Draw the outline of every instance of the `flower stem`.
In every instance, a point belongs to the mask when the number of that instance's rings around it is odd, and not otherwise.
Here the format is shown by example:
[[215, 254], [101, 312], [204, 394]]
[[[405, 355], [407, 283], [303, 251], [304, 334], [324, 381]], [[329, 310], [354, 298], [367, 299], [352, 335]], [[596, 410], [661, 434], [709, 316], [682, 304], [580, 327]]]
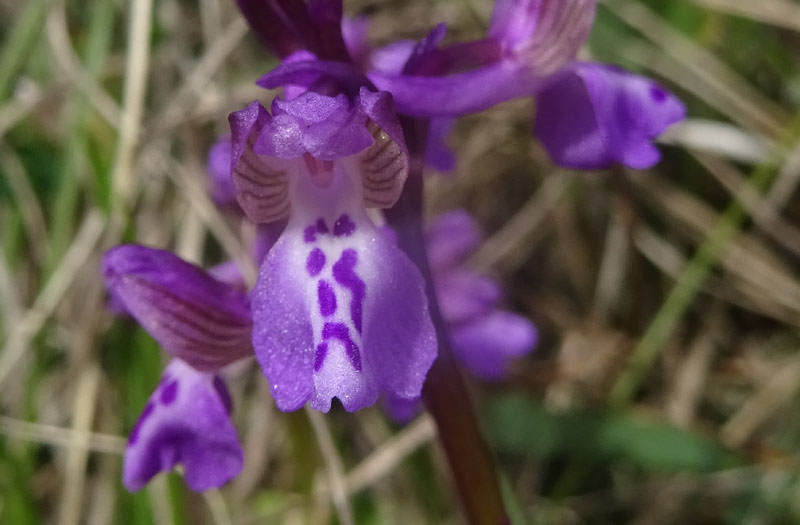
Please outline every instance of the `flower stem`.
[[497, 525], [509, 523], [492, 457], [482, 435], [462, 376], [451, 350], [448, 337], [432, 283], [422, 228], [423, 198], [423, 169], [427, 121], [403, 119], [403, 128], [411, 159], [411, 168], [401, 198], [386, 214], [387, 220], [397, 233], [399, 244], [419, 268], [426, 282], [430, 312], [436, 329], [439, 348], [437, 358], [428, 374], [423, 391], [424, 400], [437, 425], [438, 433], [469, 521], [472, 525]]

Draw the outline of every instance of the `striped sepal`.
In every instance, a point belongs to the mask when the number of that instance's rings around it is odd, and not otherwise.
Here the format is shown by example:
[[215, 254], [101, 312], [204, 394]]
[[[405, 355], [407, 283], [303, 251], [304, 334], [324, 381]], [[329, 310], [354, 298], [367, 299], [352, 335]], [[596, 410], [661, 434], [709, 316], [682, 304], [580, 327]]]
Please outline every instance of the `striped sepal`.
[[359, 167], [362, 179], [365, 205], [369, 207], [386, 208], [391, 207], [399, 197], [408, 174], [409, 164], [406, 151], [373, 121], [369, 121], [367, 127], [374, 139], [374, 143], [359, 154], [358, 159]]

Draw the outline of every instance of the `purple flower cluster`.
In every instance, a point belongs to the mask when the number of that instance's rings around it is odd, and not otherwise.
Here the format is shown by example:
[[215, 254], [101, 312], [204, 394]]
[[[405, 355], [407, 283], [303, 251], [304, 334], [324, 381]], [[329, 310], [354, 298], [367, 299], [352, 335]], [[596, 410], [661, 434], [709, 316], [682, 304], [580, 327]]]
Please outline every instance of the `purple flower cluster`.
[[[441, 24], [419, 42], [401, 41], [375, 50], [365, 42], [366, 21], [343, 19], [341, 0], [238, 0], [238, 5], [259, 38], [283, 60], [279, 66], [258, 80], [260, 87], [285, 89], [266, 109], [258, 100], [229, 116], [231, 134], [212, 148], [209, 157], [212, 199], [221, 206], [240, 212], [267, 231], [253, 251], [261, 271], [250, 293], [229, 265], [208, 273], [162, 250], [134, 245], [117, 246], [104, 257], [104, 275], [115, 305], [132, 315], [174, 358], [130, 435], [123, 478], [128, 489], [139, 490], [154, 474], [182, 463], [188, 485], [197, 491], [219, 486], [240, 472], [244, 459], [231, 419], [231, 400], [218, 372], [233, 362], [254, 356], [263, 370], [278, 408], [288, 412], [306, 405], [327, 412], [335, 396], [349, 412], [371, 405], [382, 395], [394, 406], [411, 406], [420, 398], [425, 378], [437, 355], [436, 331], [431, 320], [423, 273], [397, 244], [391, 231], [376, 225], [367, 209], [389, 209], [400, 199], [416, 158], [443, 170], [453, 168], [454, 156], [443, 144], [455, 119], [517, 97], [536, 97], [537, 111], [534, 131], [555, 162], [568, 167], [597, 168], [620, 163], [639, 169], [656, 163], [659, 154], [650, 141], [685, 113], [681, 102], [652, 81], [604, 65], [574, 61], [590, 29], [596, 3], [591, 0], [498, 0], [486, 38], [442, 47], [446, 28]], [[467, 270], [464, 262], [481, 240], [473, 221], [465, 212], [453, 212], [438, 219], [427, 233], [427, 251], [435, 290], [455, 353], [468, 369], [487, 380], [504, 377], [509, 360], [533, 349], [537, 334], [530, 321], [495, 307], [501, 295], [498, 283]], [[409, 151], [400, 116], [427, 129], [427, 151]]]

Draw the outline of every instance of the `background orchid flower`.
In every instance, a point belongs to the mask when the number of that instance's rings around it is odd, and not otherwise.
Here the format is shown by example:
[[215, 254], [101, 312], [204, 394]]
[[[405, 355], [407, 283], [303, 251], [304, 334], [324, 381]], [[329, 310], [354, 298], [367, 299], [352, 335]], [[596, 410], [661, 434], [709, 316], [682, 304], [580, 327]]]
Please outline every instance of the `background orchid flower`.
[[537, 96], [537, 110], [534, 131], [555, 163], [567, 167], [582, 169], [600, 169], [617, 163], [636, 169], [653, 167], [660, 159], [660, 153], [651, 141], [667, 128], [685, 117], [686, 109], [676, 97], [651, 80], [608, 65], [586, 62], [573, 62], [552, 77]]
[[347, 410], [357, 410], [374, 403], [380, 392], [403, 398], [419, 397], [426, 374], [436, 355], [436, 340], [428, 312], [424, 281], [415, 266], [397, 246], [383, 238], [366, 213], [366, 207], [390, 207], [399, 196], [409, 165], [402, 133], [389, 96], [362, 88], [352, 100], [343, 93], [333, 97], [309, 91], [289, 100], [274, 99], [271, 114], [256, 102], [231, 116], [232, 142], [231, 171], [239, 202], [249, 218], [258, 223], [270, 223], [288, 216], [288, 225], [264, 260], [252, 295], [254, 328], [253, 343], [258, 361], [270, 383], [276, 404], [282, 410], [296, 410], [309, 401], [312, 407], [327, 412], [335, 396]]
[[238, 474], [243, 465], [243, 454], [230, 416], [232, 407], [230, 395], [218, 372], [224, 366], [252, 355], [250, 341], [252, 325], [248, 298], [241, 291], [214, 278], [199, 268], [186, 262], [169, 252], [136, 245], [120, 245], [108, 251], [103, 260], [103, 273], [110, 293], [124, 310], [130, 314], [174, 357], [130, 433], [125, 455], [123, 480], [128, 490], [139, 490], [158, 472], [170, 470], [179, 463], [183, 466], [186, 483], [192, 490], [201, 491], [220, 486]]
[[511, 360], [528, 353], [535, 347], [538, 337], [535, 326], [526, 318], [497, 308], [502, 295], [500, 284], [493, 279], [480, 275], [467, 267], [467, 260], [480, 244], [482, 237], [473, 218], [465, 210], [453, 210], [436, 218], [426, 230], [426, 240], [435, 288], [456, 356], [471, 373], [485, 380], [497, 380], [506, 377]]
[[275, 70], [261, 79], [259, 85], [270, 88], [286, 85], [310, 86], [327, 76], [339, 83], [364, 84], [362, 74], [379, 89], [392, 93], [399, 114], [432, 119], [428, 163], [442, 171], [451, 170], [454, 163], [443, 143], [454, 118], [480, 111], [513, 98], [536, 97], [537, 115], [534, 130], [555, 163], [567, 167], [583, 169], [603, 168], [619, 163], [638, 169], [653, 166], [661, 158], [651, 142], [669, 126], [685, 117], [685, 107], [676, 97], [649, 79], [606, 65], [576, 61], [575, 57], [588, 36], [594, 17], [596, 0], [501, 0], [496, 3], [487, 37], [481, 40], [439, 47], [447, 29], [441, 24], [417, 45], [405, 39], [373, 51], [366, 42], [364, 22], [343, 21], [342, 26], [343, 40], [351, 56], [358, 58], [353, 65], [324, 59], [313, 48], [293, 55]]
[[185, 480], [190, 489], [198, 492], [219, 487], [239, 474], [244, 464], [243, 452], [231, 418], [232, 404], [230, 395], [225, 384], [219, 375], [198, 371], [179, 359], [173, 359], [165, 370], [160, 383], [154, 391], [130, 433], [124, 459], [123, 482], [128, 490], [136, 491], [142, 488], [159, 472], [168, 471], [180, 464], [183, 468]]
[[[500, 380], [507, 376], [512, 360], [533, 351], [539, 337], [536, 328], [527, 318], [498, 308], [497, 304], [502, 296], [500, 285], [494, 280], [470, 270], [466, 265], [467, 260], [481, 242], [482, 237], [473, 218], [465, 210], [453, 210], [434, 219], [426, 230], [427, 251], [438, 301], [456, 357], [473, 375], [488, 381]], [[386, 407], [392, 418], [399, 422], [407, 422], [419, 411], [421, 404], [419, 400], [386, 399]]]
[[685, 117], [685, 108], [677, 98], [650, 80], [609, 66], [575, 61], [577, 52], [588, 36], [594, 16], [596, 0], [502, 0], [496, 3], [487, 37], [481, 40], [438, 47], [446, 29], [440, 24], [418, 45], [403, 40], [372, 52], [366, 42], [364, 23], [343, 22], [343, 38], [351, 56], [357, 57], [356, 66], [348, 68], [318, 56], [293, 57], [287, 64], [261, 79], [260, 84], [267, 87], [298, 83], [310, 86], [324, 74], [342, 81], [348, 76], [357, 78], [359, 66], [370, 81], [381, 90], [392, 92], [399, 113], [434, 119], [433, 147], [429, 163], [444, 171], [452, 167], [452, 160], [441, 146], [452, 118], [480, 111], [512, 98], [534, 96], [538, 102], [535, 131], [556, 164], [579, 169], [607, 167], [617, 162], [635, 168], [646, 168], [655, 164], [660, 156], [650, 142], [672, 124]]

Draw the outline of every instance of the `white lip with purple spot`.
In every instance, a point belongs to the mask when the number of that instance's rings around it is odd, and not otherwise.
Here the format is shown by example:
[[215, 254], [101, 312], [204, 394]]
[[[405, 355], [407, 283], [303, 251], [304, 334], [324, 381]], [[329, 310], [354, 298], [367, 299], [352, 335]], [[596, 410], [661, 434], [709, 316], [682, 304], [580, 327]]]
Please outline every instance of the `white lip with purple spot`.
[[[327, 357], [332, 345], [337, 344], [343, 348], [346, 357], [355, 372], [362, 372], [362, 362], [359, 342], [363, 323], [363, 305], [366, 294], [366, 284], [357, 273], [358, 253], [354, 248], [338, 248], [340, 244], [355, 233], [357, 228], [355, 224], [348, 214], [342, 214], [337, 218], [332, 227], [328, 227], [324, 218], [319, 218], [303, 230], [303, 242], [311, 248], [306, 259], [305, 269], [312, 281], [316, 280], [316, 302], [319, 313], [323, 320], [321, 329], [316, 325], [314, 331], [318, 336], [315, 349], [314, 371], [319, 372]], [[326, 254], [334, 254], [340, 252], [338, 259], [330, 259]], [[340, 304], [344, 311], [339, 310]]]

